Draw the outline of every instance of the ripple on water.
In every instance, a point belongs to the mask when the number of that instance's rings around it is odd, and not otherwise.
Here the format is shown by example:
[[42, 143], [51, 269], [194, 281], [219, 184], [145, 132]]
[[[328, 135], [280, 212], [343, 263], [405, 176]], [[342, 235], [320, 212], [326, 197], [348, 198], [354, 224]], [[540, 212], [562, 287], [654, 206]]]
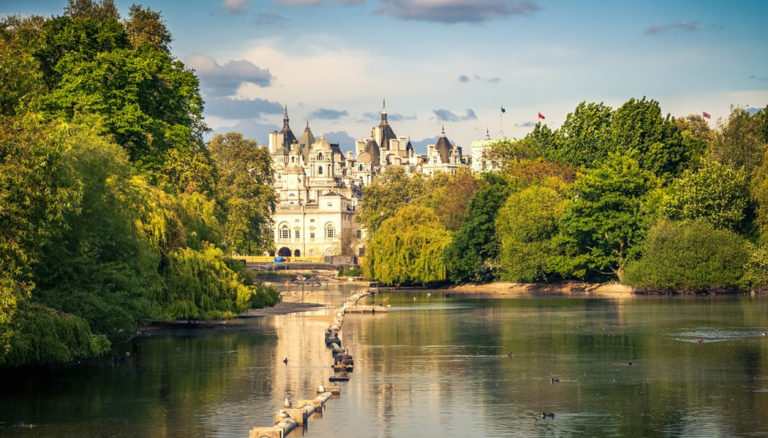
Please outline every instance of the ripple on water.
[[764, 330], [759, 328], [724, 328], [702, 327], [684, 329], [666, 335], [677, 341], [692, 343], [696, 343], [700, 339], [704, 342], [712, 343], [713, 342], [721, 342], [752, 338], [761, 336]]

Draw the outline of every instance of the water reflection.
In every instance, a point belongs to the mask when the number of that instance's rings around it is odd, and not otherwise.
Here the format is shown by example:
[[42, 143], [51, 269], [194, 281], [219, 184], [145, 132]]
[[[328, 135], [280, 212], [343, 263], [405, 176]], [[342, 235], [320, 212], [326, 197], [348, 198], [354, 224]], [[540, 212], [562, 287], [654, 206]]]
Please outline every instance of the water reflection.
[[[432, 291], [430, 295], [382, 294], [375, 301], [392, 307], [387, 315], [347, 315], [342, 340], [355, 356], [355, 370], [339, 399], [331, 401], [322, 419], [311, 421], [306, 434], [311, 437], [353, 436], [357, 437], [570, 436], [768, 436], [768, 338], [759, 335], [768, 329], [768, 300], [745, 297], [725, 299], [642, 299], [622, 301], [591, 299], [542, 299], [478, 300]], [[330, 358], [321, 335], [331, 316], [331, 308], [312, 312], [243, 320], [223, 329], [165, 332], [115, 348], [111, 358], [32, 377], [5, 376], [0, 397], [0, 436], [245, 436], [254, 425], [268, 425], [284, 397], [309, 399], [317, 385], [331, 375]], [[328, 291], [314, 295], [336, 306], [348, 291]], [[21, 420], [38, 425], [33, 429], [9, 427]], [[555, 412], [555, 418], [542, 418], [542, 412]]]

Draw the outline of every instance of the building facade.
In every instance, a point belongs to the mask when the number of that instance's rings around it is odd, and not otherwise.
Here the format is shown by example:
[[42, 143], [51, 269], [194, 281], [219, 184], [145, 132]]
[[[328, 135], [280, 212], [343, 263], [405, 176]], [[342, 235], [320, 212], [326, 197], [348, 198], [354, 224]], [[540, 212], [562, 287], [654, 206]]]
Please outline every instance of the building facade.
[[363, 255], [365, 232], [353, 218], [360, 204], [363, 186], [373, 183], [375, 176], [391, 166], [404, 167], [407, 173], [421, 172], [428, 175], [440, 172], [455, 173], [459, 167], [471, 165], [471, 158], [462, 154], [462, 149], [447, 138], [444, 128], [437, 142], [428, 146], [427, 155], [417, 155], [408, 137], [397, 136], [388, 121], [385, 103], [381, 111], [381, 120], [377, 126], [372, 127], [370, 136], [355, 142], [355, 150], [345, 156], [338, 145], [321, 138], [315, 138], [308, 123], [298, 140], [291, 129], [286, 107], [282, 129], [269, 134], [269, 147], [274, 166], [277, 203], [274, 219], [274, 239], [277, 256], [289, 257], [318, 257], [344, 255]]

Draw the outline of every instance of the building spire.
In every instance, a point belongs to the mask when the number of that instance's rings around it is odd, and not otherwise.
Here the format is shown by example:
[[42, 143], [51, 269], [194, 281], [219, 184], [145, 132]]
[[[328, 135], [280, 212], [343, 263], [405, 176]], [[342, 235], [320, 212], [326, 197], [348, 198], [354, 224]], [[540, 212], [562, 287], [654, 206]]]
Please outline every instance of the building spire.
[[441, 131], [442, 136], [445, 136], [444, 124], [442, 125], [441, 125], [442, 127], [442, 131], [441, 129], [442, 133]]
[[381, 121], [380, 125], [384, 125], [388, 124], [387, 118], [386, 103], [385, 99], [383, 99], [383, 104], [381, 112]]
[[490, 140], [491, 139], [490, 137], [489, 130], [487, 127], [486, 132], [486, 140]]

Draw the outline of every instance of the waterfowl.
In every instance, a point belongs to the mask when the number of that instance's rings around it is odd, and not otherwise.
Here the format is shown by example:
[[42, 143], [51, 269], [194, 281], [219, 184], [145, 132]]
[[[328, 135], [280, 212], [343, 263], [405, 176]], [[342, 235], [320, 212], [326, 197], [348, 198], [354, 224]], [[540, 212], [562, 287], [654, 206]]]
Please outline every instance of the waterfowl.
[[317, 390], [319, 393], [323, 393], [326, 392], [324, 385], [320, 384], [319, 383]]
[[551, 378], [551, 382], [552, 384], [557, 383], [559, 383], [559, 378]]
[[506, 356], [509, 358], [512, 358], [513, 357], [513, 353], [512, 352], [508, 352]]
[[542, 419], [554, 419], [555, 417], [555, 413], [550, 413], [542, 412]]
[[291, 408], [292, 406], [292, 405], [289, 399], [286, 397], [284, 401], [284, 408]]
[[285, 356], [282, 362], [287, 365], [288, 361], [288, 358], [286, 357]]

